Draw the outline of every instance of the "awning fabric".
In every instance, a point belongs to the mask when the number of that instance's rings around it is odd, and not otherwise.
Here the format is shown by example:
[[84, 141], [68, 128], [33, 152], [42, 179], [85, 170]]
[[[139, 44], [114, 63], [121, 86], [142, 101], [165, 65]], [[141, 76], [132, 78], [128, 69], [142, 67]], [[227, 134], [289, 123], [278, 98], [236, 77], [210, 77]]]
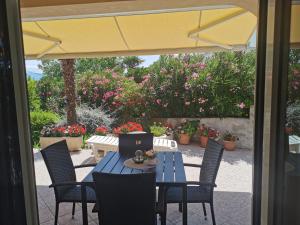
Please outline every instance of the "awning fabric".
[[256, 29], [257, 19], [255, 15], [241, 8], [233, 7], [234, 8], [215, 9], [179, 12], [173, 12], [154, 14], [133, 15], [92, 18], [69, 19], [23, 22], [25, 54], [27, 58], [71, 58], [122, 55], [132, 55], [155, 54], [174, 53], [194, 51], [209, 51], [221, 49], [238, 49], [247, 47], [249, 41]]

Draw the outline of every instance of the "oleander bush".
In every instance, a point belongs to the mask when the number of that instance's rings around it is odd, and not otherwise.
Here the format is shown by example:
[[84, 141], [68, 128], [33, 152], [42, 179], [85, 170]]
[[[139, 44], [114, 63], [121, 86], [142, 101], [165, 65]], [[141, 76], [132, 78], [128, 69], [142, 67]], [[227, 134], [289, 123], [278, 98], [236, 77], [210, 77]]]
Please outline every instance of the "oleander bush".
[[254, 103], [255, 60], [255, 51], [247, 52], [219, 52], [209, 56], [197, 55], [161, 56], [159, 60], [153, 64], [152, 68], [150, 68], [151, 73], [145, 76], [142, 82], [144, 92], [147, 106], [144, 111], [152, 117], [249, 117], [249, 107]]
[[[254, 103], [255, 65], [255, 51], [241, 51], [239, 52], [220, 52], [208, 54], [190, 54], [168, 55], [162, 56], [150, 66], [146, 68], [138, 66], [142, 61], [137, 57], [128, 58], [124, 57], [97, 59], [78, 59], [75, 64], [76, 74], [77, 106], [78, 122], [86, 125], [88, 133], [93, 132], [97, 126], [104, 125], [108, 127], [114, 127], [132, 120], [141, 124], [148, 129], [150, 119], [156, 117], [249, 117], [249, 107]], [[64, 118], [65, 111], [64, 83], [58, 60], [44, 60], [40, 66], [44, 73], [42, 79], [36, 82], [29, 80], [30, 92], [30, 110], [52, 111]], [[294, 68], [291, 73], [295, 74], [292, 87], [293, 91], [298, 92], [298, 69]], [[111, 122], [103, 122], [107, 114], [113, 117]]]

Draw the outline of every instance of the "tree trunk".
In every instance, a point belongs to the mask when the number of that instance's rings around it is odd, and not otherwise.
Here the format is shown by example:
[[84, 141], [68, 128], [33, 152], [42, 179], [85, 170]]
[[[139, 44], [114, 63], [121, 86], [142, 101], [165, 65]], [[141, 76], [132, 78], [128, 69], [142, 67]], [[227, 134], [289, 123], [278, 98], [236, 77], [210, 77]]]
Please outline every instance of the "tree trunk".
[[64, 89], [67, 104], [66, 109], [67, 107], [67, 121], [68, 125], [71, 125], [76, 123], [77, 122], [76, 109], [76, 99], [75, 80], [75, 70], [74, 66], [75, 64], [75, 60], [73, 59], [62, 59], [61, 62], [61, 66], [63, 74], [65, 90]]

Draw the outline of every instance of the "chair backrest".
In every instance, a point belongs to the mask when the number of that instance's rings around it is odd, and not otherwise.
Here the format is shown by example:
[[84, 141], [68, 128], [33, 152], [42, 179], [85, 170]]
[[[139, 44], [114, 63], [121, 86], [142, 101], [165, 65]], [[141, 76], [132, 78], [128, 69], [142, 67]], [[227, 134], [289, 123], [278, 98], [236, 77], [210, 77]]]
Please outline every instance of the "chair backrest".
[[[50, 176], [52, 183], [53, 184], [65, 182], [72, 182], [76, 181], [76, 175], [74, 167], [68, 148], [67, 144], [65, 140], [58, 142], [47, 147], [40, 151], [43, 157]], [[61, 187], [55, 188], [55, 194], [59, 196], [57, 196], [59, 199], [60, 195], [67, 189], [71, 187], [65, 186]]]
[[124, 156], [132, 157], [134, 156], [136, 151], [138, 150], [147, 151], [151, 149], [153, 149], [153, 135], [148, 133], [141, 133], [137, 134], [120, 134], [119, 137], [119, 151], [121, 155], [126, 155]]
[[99, 211], [98, 215], [99, 219], [99, 224], [104, 225], [155, 225], [156, 220], [155, 205], [156, 198], [155, 197], [155, 173], [127, 174], [115, 174], [101, 173], [93, 172], [93, 178], [95, 182], [95, 187], [97, 199], [97, 203]]
[[224, 149], [222, 145], [213, 140], [209, 139], [206, 149], [204, 153], [201, 170], [200, 171], [200, 182], [215, 184], [215, 182], [218, 171], [221, 161]]

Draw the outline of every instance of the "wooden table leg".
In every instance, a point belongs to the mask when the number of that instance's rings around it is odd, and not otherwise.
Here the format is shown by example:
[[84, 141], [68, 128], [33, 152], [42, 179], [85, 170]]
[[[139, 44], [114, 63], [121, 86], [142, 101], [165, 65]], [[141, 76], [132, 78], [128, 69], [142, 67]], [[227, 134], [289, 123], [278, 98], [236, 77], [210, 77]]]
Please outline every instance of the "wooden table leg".
[[88, 221], [87, 208], [86, 191], [86, 185], [82, 184], [81, 186], [81, 190], [82, 206], [82, 219], [83, 225], [88, 225]]
[[183, 195], [183, 200], [182, 205], [183, 203], [182, 221], [183, 225], [187, 225], [187, 186], [185, 185], [183, 185], [182, 192], [183, 190], [182, 197]]

